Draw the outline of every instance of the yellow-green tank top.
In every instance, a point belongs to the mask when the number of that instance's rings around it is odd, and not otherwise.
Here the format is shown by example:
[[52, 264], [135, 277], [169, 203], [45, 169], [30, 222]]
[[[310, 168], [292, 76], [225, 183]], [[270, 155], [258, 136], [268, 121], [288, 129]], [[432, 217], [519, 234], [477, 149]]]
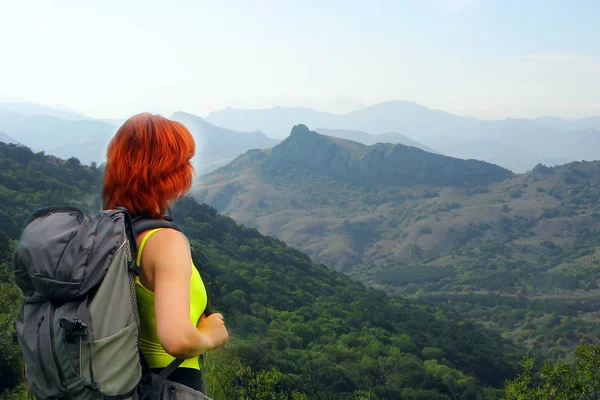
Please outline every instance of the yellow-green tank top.
[[[140, 348], [150, 367], [151, 368], [163, 368], [169, 365], [175, 358], [167, 353], [163, 348], [160, 343], [157, 332], [156, 319], [154, 303], [154, 293], [143, 285], [136, 275], [136, 291], [140, 321]], [[192, 272], [190, 280], [190, 320], [195, 326], [205, 309], [207, 304], [207, 295], [205, 287], [200, 275], [192, 262]], [[139, 267], [141, 261], [141, 255], [145, 244], [149, 237], [155, 232], [164, 228], [152, 229], [145, 235], [140, 244], [136, 262]], [[200, 369], [200, 364], [198, 358], [186, 359], [179, 367]]]

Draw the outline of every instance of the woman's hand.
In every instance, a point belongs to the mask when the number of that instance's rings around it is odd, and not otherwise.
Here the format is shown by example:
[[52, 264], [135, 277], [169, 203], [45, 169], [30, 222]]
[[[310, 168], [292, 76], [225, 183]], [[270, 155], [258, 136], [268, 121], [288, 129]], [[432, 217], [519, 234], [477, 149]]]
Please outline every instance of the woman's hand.
[[197, 326], [199, 332], [208, 339], [208, 343], [210, 343], [210, 349], [215, 349], [227, 343], [229, 335], [225, 326], [223, 315], [219, 313], [214, 313], [208, 316], [203, 314]]

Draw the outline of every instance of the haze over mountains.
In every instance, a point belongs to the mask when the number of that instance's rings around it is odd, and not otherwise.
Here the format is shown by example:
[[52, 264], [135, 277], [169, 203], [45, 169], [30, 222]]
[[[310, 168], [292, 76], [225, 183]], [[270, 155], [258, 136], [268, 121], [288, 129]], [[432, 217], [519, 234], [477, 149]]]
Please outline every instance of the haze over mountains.
[[[106, 148], [111, 138], [124, 121], [107, 119], [103, 120], [92, 119], [69, 111], [27, 103], [0, 103], [0, 132], [5, 132], [4, 141], [0, 135], [0, 141], [11, 142], [19, 142], [35, 150], [63, 158], [77, 157], [84, 165], [93, 162], [101, 163], [105, 161]], [[177, 111], [171, 118], [186, 125], [195, 138], [198, 146], [195, 166], [198, 173], [205, 173], [225, 164], [240, 154], [254, 148], [267, 148], [277, 144], [278, 140], [269, 138], [260, 132], [239, 132], [215, 126], [194, 115]]]
[[571, 120], [564, 119], [556, 117], [541, 117], [536, 119], [536, 121], [543, 123], [547, 125], [552, 126], [559, 129], [564, 132], [592, 129], [600, 132], [600, 116]]
[[80, 113], [63, 108], [54, 107], [22, 101], [0, 101], [0, 111], [3, 113], [7, 113], [30, 117], [40, 115], [52, 116], [64, 119], [77, 121], [82, 120], [92, 119]]
[[[469, 117], [463, 117], [437, 110], [433, 110], [412, 102], [391, 101], [360, 109], [346, 114], [334, 114], [300, 108], [276, 108], [255, 110], [226, 109], [212, 113], [206, 118], [209, 122], [233, 129], [260, 130], [273, 137], [285, 137], [290, 127], [300, 123], [319, 128], [356, 130], [372, 134], [386, 134], [392, 132], [404, 135], [415, 141], [446, 155], [466, 159], [473, 158], [495, 163], [516, 172], [524, 172], [531, 169], [537, 164], [557, 165], [572, 161], [600, 159], [600, 149], [597, 145], [600, 140], [597, 118], [569, 121], [556, 118], [544, 118], [536, 120], [518, 119], [494, 120], [481, 120]], [[585, 128], [585, 132], [570, 132]]]
[[[539, 163], [551, 166], [577, 161], [600, 159], [600, 116], [570, 121], [552, 116], [532, 119], [481, 120], [430, 109], [413, 102], [390, 101], [359, 109], [346, 114], [334, 114], [305, 108], [277, 107], [269, 109], [247, 110], [229, 108], [211, 113], [206, 119], [187, 113], [177, 112], [171, 117], [182, 119], [190, 123], [202, 149], [197, 161], [198, 171], [206, 174], [249, 149], [271, 147], [287, 136], [293, 125], [304, 124], [326, 135], [349, 139], [368, 145], [379, 143], [398, 143], [457, 158], [483, 160], [520, 173], [530, 170]], [[22, 102], [0, 103], [0, 130], [24, 144], [60, 157], [77, 156], [83, 163], [102, 162], [108, 140], [124, 120], [118, 119], [93, 119], [69, 110]]]
[[434, 150], [401, 134], [395, 133], [390, 133], [374, 135], [359, 131], [344, 129], [338, 129], [316, 128], [315, 131], [324, 135], [355, 141], [363, 144], [370, 145], [378, 143], [396, 143], [418, 148], [431, 153], [438, 153]]
[[0, 132], [0, 142], [8, 143], [12, 143], [19, 144], [19, 142], [15, 139], [9, 136], [5, 133], [4, 132]]
[[195, 115], [182, 112], [177, 112], [170, 118], [185, 125], [196, 139], [198, 162], [200, 169], [198, 172], [209, 172], [233, 160], [234, 158], [250, 149], [256, 149], [269, 148], [277, 144], [280, 141], [267, 137], [263, 132], [239, 132], [229, 129], [218, 127], [207, 122], [203, 119]]

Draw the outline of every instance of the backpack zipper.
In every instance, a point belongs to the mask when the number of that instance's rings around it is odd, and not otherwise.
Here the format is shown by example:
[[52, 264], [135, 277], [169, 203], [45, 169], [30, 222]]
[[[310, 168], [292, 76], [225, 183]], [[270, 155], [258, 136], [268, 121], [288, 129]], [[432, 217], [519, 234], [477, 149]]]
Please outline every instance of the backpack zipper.
[[49, 317], [51, 322], [50, 325], [50, 335], [52, 355], [57, 368], [61, 386], [66, 389], [66, 384], [65, 377], [59, 362], [55, 347], [55, 339], [53, 325], [54, 316], [55, 308], [52, 304], [50, 310], [50, 315]]
[[47, 373], [43, 363], [43, 360], [41, 354], [41, 343], [40, 332], [41, 326], [42, 326], [45, 319], [46, 318], [43, 314], [37, 324], [37, 356], [40, 368], [42, 372], [45, 383], [48, 390], [52, 389], [51, 388]]

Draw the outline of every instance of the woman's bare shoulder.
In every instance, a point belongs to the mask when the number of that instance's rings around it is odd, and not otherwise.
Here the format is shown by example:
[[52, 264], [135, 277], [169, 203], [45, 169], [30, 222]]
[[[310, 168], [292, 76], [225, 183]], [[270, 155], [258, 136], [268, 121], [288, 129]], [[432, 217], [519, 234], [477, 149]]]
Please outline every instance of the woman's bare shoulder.
[[[190, 244], [187, 238], [182, 232], [169, 228], [165, 228], [155, 232], [149, 237], [144, 245], [142, 257], [146, 262], [151, 262], [175, 255], [179, 258], [178, 256], [190, 254]], [[141, 232], [137, 239], [139, 245], [147, 233], [147, 232]]]

